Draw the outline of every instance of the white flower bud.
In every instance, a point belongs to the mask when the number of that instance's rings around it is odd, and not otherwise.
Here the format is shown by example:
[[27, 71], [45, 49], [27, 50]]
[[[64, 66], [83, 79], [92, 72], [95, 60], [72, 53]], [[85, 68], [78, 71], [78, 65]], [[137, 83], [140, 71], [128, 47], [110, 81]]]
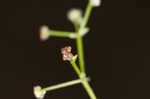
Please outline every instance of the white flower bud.
[[42, 91], [40, 86], [35, 86], [33, 90], [34, 94], [37, 99], [43, 99], [46, 93], [46, 91]]
[[90, 0], [93, 7], [97, 7], [100, 6], [101, 2], [101, 0]]
[[82, 12], [80, 9], [71, 9], [67, 14], [68, 19], [72, 22], [75, 23], [79, 24], [79, 26], [82, 22], [83, 21]]
[[48, 32], [49, 28], [46, 26], [42, 26], [40, 29], [40, 40], [44, 41], [48, 39], [49, 37], [49, 33]]

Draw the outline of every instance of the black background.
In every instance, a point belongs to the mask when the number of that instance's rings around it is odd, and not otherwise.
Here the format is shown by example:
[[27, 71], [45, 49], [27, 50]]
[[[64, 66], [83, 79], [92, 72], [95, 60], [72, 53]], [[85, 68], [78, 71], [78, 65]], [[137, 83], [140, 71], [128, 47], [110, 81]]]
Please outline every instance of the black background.
[[[78, 8], [85, 9], [88, 0], [29, 0], [31, 1], [23, 0], [10, 0], [2, 2], [1, 15], [4, 22], [3, 24], [1, 20], [2, 27], [1, 28], [0, 52], [0, 99], [35, 99], [32, 92], [33, 86], [40, 85], [44, 87], [66, 81], [70, 80], [77, 79], [75, 74], [68, 62], [63, 62], [61, 58], [60, 49], [65, 46], [70, 45], [73, 47], [73, 53], [76, 54], [76, 46], [74, 40], [51, 37], [47, 42], [41, 42], [39, 39], [39, 27], [42, 25], [48, 25], [50, 29], [73, 31], [74, 30], [72, 24], [67, 20], [66, 15], [67, 11], [72, 8]], [[101, 7], [98, 8], [94, 8], [88, 26], [92, 29], [84, 39], [84, 44], [86, 68], [88, 74], [92, 79], [91, 84], [98, 98], [99, 99], [150, 99], [149, 92], [150, 87], [149, 85], [150, 47], [150, 36], [148, 36], [149, 32], [149, 6], [147, 2], [123, 0], [119, 1], [109, 0], [112, 1], [105, 6], [105, 15], [104, 12], [104, 0]], [[46, 93], [45, 99], [90, 99], [81, 85], [78, 85], [70, 87]]]

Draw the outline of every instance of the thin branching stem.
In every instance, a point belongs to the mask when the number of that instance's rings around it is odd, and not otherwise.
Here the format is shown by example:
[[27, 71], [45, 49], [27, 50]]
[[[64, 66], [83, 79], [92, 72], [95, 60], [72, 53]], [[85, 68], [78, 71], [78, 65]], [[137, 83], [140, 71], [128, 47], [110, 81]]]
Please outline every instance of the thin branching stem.
[[90, 85], [87, 81], [83, 82], [82, 83], [82, 84], [86, 90], [88, 94], [91, 99], [97, 99], [97, 98], [93, 90]]
[[79, 36], [76, 40], [77, 47], [79, 59], [79, 61], [81, 72], [85, 72], [84, 59], [83, 46], [83, 41], [81, 36]]
[[81, 72], [80, 71], [80, 70], [74, 60], [71, 59], [70, 62], [72, 64], [73, 68], [79, 77], [80, 77]]
[[[78, 51], [79, 61], [81, 72], [85, 73], [84, 55], [83, 42], [82, 38], [84, 37], [79, 36], [76, 40], [77, 47]], [[86, 9], [84, 17], [83, 22], [80, 27], [80, 29], [81, 29], [85, 28], [87, 24], [92, 10], [92, 6], [90, 0], [89, 2]], [[90, 98], [93, 99], [97, 99], [97, 98], [93, 90], [87, 81], [83, 81], [85, 82], [82, 82], [82, 84], [87, 92]], [[79, 30], [77, 30], [77, 26], [75, 26], [76, 32], [78, 31], [79, 33]]]
[[58, 37], [62, 37], [65, 38], [63, 37], [72, 38], [76, 38], [78, 36], [77, 33], [73, 32], [62, 31], [54, 30], [49, 30], [48, 32], [50, 37], [51, 36]]
[[82, 28], [86, 27], [87, 24], [92, 11], [92, 7], [93, 8], [90, 1], [89, 1], [86, 8], [84, 16], [83, 23], [82, 23], [80, 28]]
[[47, 87], [42, 89], [41, 91], [50, 91], [58, 89], [67, 87], [75, 85], [81, 83], [83, 81], [80, 79], [76, 79], [78, 80], [74, 80], [66, 82], [59, 84]]
[[[84, 56], [83, 49], [84, 51], [83, 46], [83, 42], [82, 38], [84, 37], [79, 36], [76, 41], [77, 45], [79, 60], [79, 61], [81, 72], [85, 72], [85, 67], [84, 64], [85, 66], [84, 61]], [[83, 22], [80, 27], [80, 29], [81, 29], [85, 28], [87, 24], [92, 10], [92, 6], [90, 0], [89, 3], [88, 3], [86, 8], [84, 17]], [[75, 26], [75, 28], [76, 28], [76, 27]], [[79, 31], [78, 30], [78, 32], [79, 32]]]

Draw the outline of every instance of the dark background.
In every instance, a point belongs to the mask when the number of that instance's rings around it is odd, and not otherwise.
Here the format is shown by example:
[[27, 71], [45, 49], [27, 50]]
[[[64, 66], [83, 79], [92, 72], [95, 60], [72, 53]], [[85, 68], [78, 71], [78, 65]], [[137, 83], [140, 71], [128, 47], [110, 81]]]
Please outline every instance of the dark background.
[[[8, 0], [1, 3], [1, 16], [3, 21], [1, 21], [2, 27], [1, 25], [0, 54], [0, 95], [1, 99], [35, 99], [32, 92], [33, 86], [40, 85], [44, 87], [66, 81], [75, 79], [77, 78], [69, 63], [67, 62], [63, 62], [61, 58], [60, 49], [65, 46], [70, 45], [73, 47], [73, 53], [76, 53], [75, 40], [51, 37], [47, 42], [41, 42], [39, 39], [39, 27], [42, 25], [48, 25], [50, 29], [74, 31], [72, 24], [66, 19], [66, 12], [73, 7], [84, 9], [88, 0], [29, 0], [31, 1], [23, 0]], [[149, 17], [149, 6], [147, 2], [123, 0], [119, 1], [110, 0], [110, 2], [105, 7], [105, 16], [104, 13], [104, 1], [101, 7], [97, 8], [94, 8], [88, 25], [91, 29], [88, 35], [84, 38], [84, 42], [86, 69], [92, 80], [91, 84], [94, 89], [98, 99], [150, 99], [149, 92], [150, 86], [149, 82], [150, 50], [150, 46], [149, 25], [150, 21]], [[81, 85], [77, 85], [75, 86], [66, 88], [46, 93], [45, 99], [90, 99]]]

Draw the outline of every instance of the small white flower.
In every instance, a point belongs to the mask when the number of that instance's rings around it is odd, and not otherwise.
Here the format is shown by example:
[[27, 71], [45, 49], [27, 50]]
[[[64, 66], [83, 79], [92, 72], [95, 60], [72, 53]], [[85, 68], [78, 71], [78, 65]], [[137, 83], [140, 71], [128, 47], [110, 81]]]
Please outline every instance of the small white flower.
[[80, 9], [76, 9], [74, 8], [70, 10], [69, 11], [67, 14], [68, 19], [72, 22], [80, 25], [82, 22], [83, 21], [82, 12]]
[[101, 0], [90, 0], [93, 7], [97, 7], [100, 6], [101, 2]]
[[42, 91], [40, 86], [35, 86], [33, 90], [34, 94], [37, 99], [43, 99], [46, 93], [46, 91]]
[[49, 32], [48, 34], [49, 28], [46, 26], [42, 26], [40, 29], [40, 40], [44, 41], [48, 39], [49, 37]]

